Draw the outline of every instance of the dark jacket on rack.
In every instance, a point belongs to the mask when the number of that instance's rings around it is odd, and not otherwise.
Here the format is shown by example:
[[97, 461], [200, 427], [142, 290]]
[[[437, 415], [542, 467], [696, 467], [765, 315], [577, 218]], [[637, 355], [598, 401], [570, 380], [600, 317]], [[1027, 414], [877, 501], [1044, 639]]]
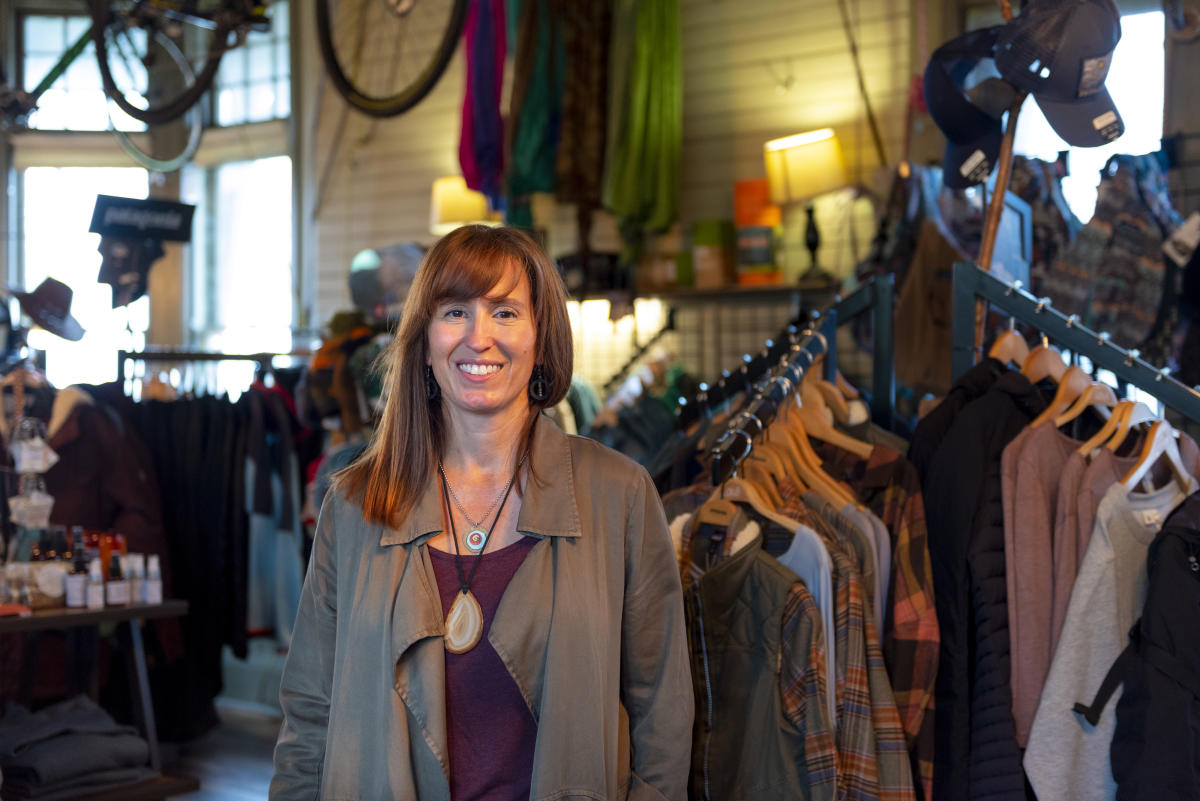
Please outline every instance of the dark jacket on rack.
[[1117, 784], [1117, 801], [1159, 801], [1200, 798], [1200, 604], [1200, 494], [1193, 494], [1172, 512], [1148, 552], [1148, 592], [1142, 616], [1131, 633], [1133, 654], [1124, 673], [1123, 691], [1116, 707], [1116, 725], [1111, 750], [1113, 776]]
[[1016, 371], [1003, 374], [986, 394], [964, 407], [955, 419], [931, 464], [924, 495], [939, 500], [927, 506], [927, 526], [941, 640], [936, 697], [934, 797], [937, 801], [984, 800], [1025, 801], [1023, 772], [1012, 711], [1000, 465], [1003, 448], [1046, 406], [1040, 391]]
[[939, 404], [921, 419], [914, 432], [907, 456], [915, 467], [922, 484], [926, 481], [930, 466], [937, 451], [959, 412], [970, 402], [982, 396], [1006, 370], [997, 359], [985, 358], [961, 376]]
[[47, 490], [55, 499], [50, 521], [55, 524], [118, 532], [124, 535], [129, 553], [157, 554], [166, 563], [167, 549], [157, 480], [144, 445], [115, 412], [102, 405], [77, 405], [48, 443], [61, 459], [44, 474]]

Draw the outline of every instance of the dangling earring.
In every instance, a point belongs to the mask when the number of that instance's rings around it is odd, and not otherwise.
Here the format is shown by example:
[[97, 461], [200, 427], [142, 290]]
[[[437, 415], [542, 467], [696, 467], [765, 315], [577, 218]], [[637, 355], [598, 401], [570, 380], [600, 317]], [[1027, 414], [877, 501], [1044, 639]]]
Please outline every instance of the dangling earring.
[[431, 366], [427, 365], [425, 368], [424, 382], [425, 380], [425, 390], [428, 401], [432, 401], [437, 400], [440, 394], [440, 388], [435, 379]]
[[536, 402], [540, 404], [545, 402], [549, 395], [550, 389], [548, 381], [545, 377], [541, 366], [535, 366], [529, 386], [529, 393], [531, 398]]

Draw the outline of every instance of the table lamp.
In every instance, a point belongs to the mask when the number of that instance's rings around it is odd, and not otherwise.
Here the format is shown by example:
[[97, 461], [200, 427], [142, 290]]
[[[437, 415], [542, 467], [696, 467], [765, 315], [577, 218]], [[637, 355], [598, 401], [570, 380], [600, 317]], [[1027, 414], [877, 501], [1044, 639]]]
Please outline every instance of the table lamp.
[[846, 183], [846, 174], [841, 148], [832, 129], [827, 128], [768, 141], [764, 146], [764, 156], [771, 201], [781, 205], [804, 202], [807, 219], [805, 233], [805, 244], [810, 254], [810, 267], [802, 277], [808, 279], [827, 277], [817, 264], [816, 254], [820, 244], [820, 235], [815, 221], [813, 199], [817, 196], [843, 187]]
[[474, 223], [494, 225], [498, 224], [490, 213], [486, 197], [481, 193], [468, 188], [462, 176], [446, 176], [435, 180], [432, 187], [430, 229], [431, 233], [437, 236], [442, 236], [461, 226]]

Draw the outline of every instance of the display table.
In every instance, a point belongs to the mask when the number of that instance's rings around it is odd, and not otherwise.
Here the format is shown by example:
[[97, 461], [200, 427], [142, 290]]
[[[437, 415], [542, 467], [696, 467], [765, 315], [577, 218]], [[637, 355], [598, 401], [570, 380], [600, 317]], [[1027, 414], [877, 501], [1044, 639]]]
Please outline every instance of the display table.
[[[161, 772], [160, 754], [140, 624], [144, 620], [185, 616], [189, 606], [184, 600], [167, 600], [159, 604], [132, 604], [122, 607], [106, 607], [102, 609], [72, 609], [62, 608], [36, 611], [25, 617], [0, 617], [0, 634], [68, 629], [110, 622], [127, 624], [131, 644], [137, 691], [134, 698], [138, 722], [149, 747], [150, 767]], [[148, 801], [194, 791], [200, 787], [196, 779], [162, 776], [152, 780], [129, 786], [111, 789], [78, 797], [90, 801]], [[25, 652], [27, 660], [35, 657], [31, 648]]]

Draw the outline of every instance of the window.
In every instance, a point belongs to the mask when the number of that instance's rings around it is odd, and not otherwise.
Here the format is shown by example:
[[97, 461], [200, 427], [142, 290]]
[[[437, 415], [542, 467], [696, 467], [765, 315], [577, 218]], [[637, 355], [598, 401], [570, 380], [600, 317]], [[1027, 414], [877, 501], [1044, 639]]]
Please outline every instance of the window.
[[[105, 95], [93, 45], [89, 43], [86, 48], [40, 98], [38, 109], [29, 116], [29, 127], [44, 130], [63, 130], [84, 131], [107, 130], [113, 127], [126, 131], [145, 131], [145, 125], [130, 117], [109, 101]], [[30, 14], [23, 17], [21, 29], [23, 37], [22, 84], [25, 91], [32, 91], [48, 74], [69, 47], [88, 31], [91, 23], [90, 17]], [[144, 31], [132, 30], [136, 47], [144, 47]], [[130, 64], [130, 69], [143, 71], [134, 80], [145, 80], [144, 67], [135, 61]]]
[[217, 75], [215, 91], [217, 125], [224, 126], [284, 118], [291, 114], [289, 81], [290, 65], [288, 2], [278, 0], [267, 7], [267, 15], [271, 22], [270, 34], [252, 33], [248, 35], [244, 44], [224, 55]]
[[1070, 148], [1051, 128], [1032, 97], [1022, 106], [1014, 147], [1015, 153], [1053, 161], [1060, 150], [1069, 150], [1068, 165], [1070, 173], [1063, 181], [1063, 194], [1075, 215], [1084, 223], [1092, 218], [1095, 206], [1100, 171], [1112, 154], [1139, 155], [1157, 151], [1161, 146], [1164, 100], [1165, 63], [1164, 48], [1164, 16], [1160, 11], [1121, 16], [1122, 37], [1116, 49], [1105, 84], [1126, 126], [1126, 132], [1111, 144], [1097, 148]]
[[125, 349], [142, 350], [149, 325], [149, 301], [145, 296], [126, 307], [112, 309], [111, 286], [96, 282], [101, 263], [98, 234], [88, 232], [97, 193], [140, 198], [148, 197], [148, 172], [137, 168], [32, 167], [23, 170], [23, 201], [25, 288], [31, 292], [47, 275], [62, 281], [73, 289], [71, 312], [86, 332], [83, 339], [75, 343], [36, 329], [29, 334], [30, 346], [46, 353], [46, 379], [57, 388], [76, 383], [101, 383], [117, 379], [116, 350]]
[[192, 257], [195, 266], [191, 288], [194, 301], [192, 311], [193, 339], [204, 349], [236, 353], [290, 352], [293, 314], [291, 179], [291, 159], [285, 155], [271, 158], [226, 163], [213, 168], [204, 175], [208, 199], [204, 213], [194, 223], [207, 231], [193, 243]]

